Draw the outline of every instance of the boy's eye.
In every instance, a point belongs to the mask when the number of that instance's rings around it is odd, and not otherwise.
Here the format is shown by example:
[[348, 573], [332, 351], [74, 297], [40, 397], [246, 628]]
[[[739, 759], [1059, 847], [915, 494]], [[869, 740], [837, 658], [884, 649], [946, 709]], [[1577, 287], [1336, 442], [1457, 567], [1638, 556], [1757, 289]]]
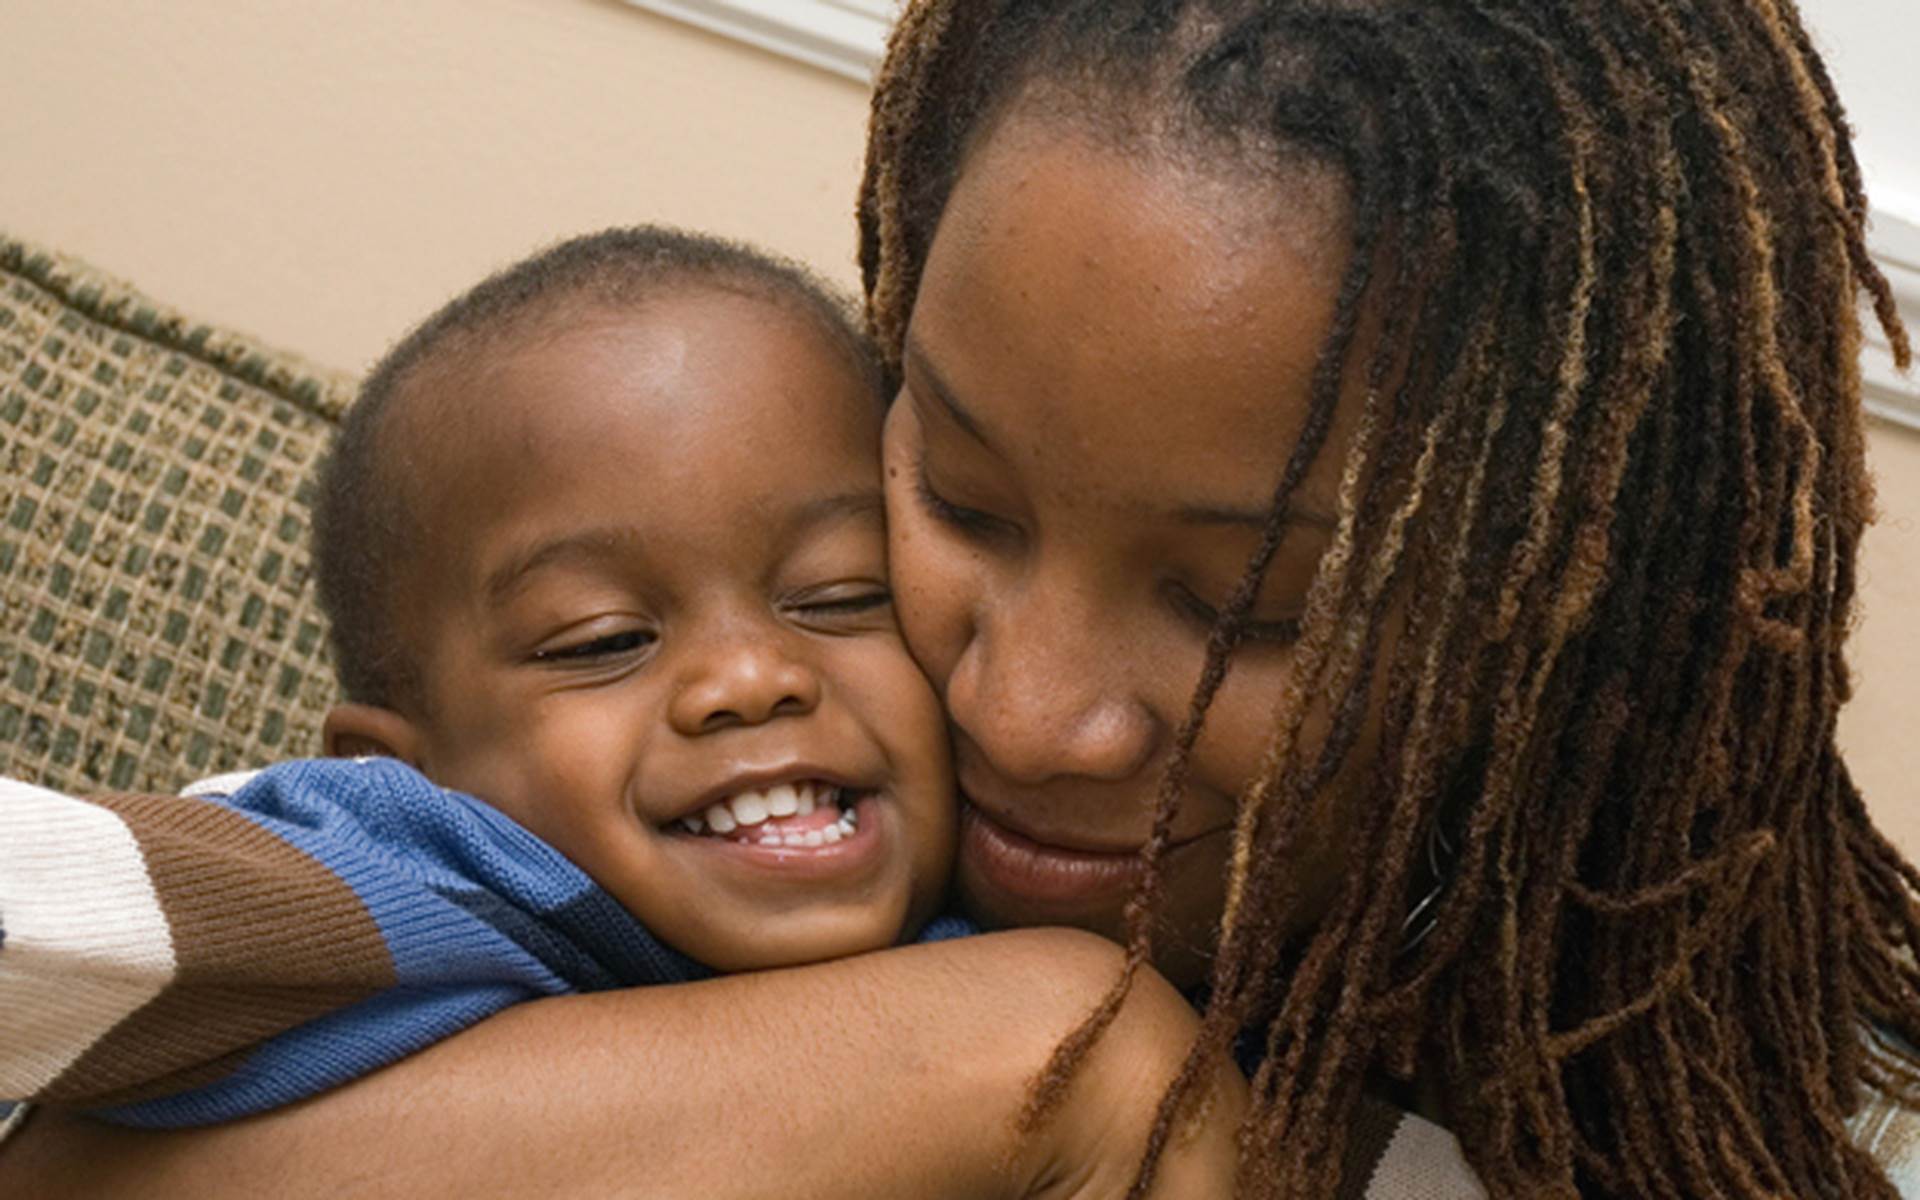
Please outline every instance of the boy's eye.
[[608, 658], [635, 652], [651, 644], [656, 636], [650, 631], [642, 629], [627, 629], [537, 652], [533, 655], [536, 661], [552, 663], [590, 663]]
[[890, 592], [884, 589], [879, 589], [849, 594], [822, 597], [805, 601], [802, 606], [810, 611], [825, 612], [863, 612], [890, 604], [892, 598]]
[[1003, 537], [1017, 533], [1017, 528], [1004, 519], [978, 510], [955, 504], [939, 494], [934, 488], [929, 477], [925, 457], [923, 453], [914, 472], [914, 489], [918, 500], [931, 517], [965, 535], [974, 538]]
[[885, 615], [893, 602], [891, 592], [883, 584], [864, 582], [835, 584], [798, 593], [787, 601], [786, 607], [801, 618], [827, 622], [844, 621], [867, 615]]
[[[1249, 615], [1242, 623], [1241, 632], [1244, 639], [1263, 643], [1290, 644], [1298, 639], [1300, 621], [1296, 618], [1264, 620]], [[1194, 623], [1210, 632], [1219, 623], [1221, 612], [1184, 585], [1174, 583], [1170, 588], [1174, 602]]]

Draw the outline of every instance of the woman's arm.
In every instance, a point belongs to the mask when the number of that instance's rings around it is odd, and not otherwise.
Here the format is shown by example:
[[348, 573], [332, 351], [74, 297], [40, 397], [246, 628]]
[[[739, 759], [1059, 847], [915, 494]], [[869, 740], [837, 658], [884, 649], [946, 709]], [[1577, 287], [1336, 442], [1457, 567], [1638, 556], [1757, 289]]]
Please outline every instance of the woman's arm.
[[385, 1065], [516, 1003], [545, 996], [701, 979], [711, 974], [670, 949], [558, 852], [480, 801], [450, 792], [395, 761], [299, 760], [277, 764], [214, 796], [110, 795], [80, 799], [0, 778], [0, 1070], [0, 1098], [30, 1100], [156, 1130], [236, 1120], [312, 1096]]
[[[574, 1197], [1107, 1196], [1124, 1194], [1163, 1085], [1177, 1067], [1195, 1027], [1194, 1015], [1166, 983], [1149, 972], [1071, 1090], [1066, 1107], [1040, 1134], [1023, 1141], [1013, 1127], [1033, 1074], [1115, 977], [1120, 953], [1107, 942], [1067, 930], [1028, 930], [894, 950], [817, 966], [689, 984], [539, 1001], [510, 1010], [415, 1057], [304, 1104], [230, 1126], [165, 1134], [133, 1132], [40, 1113], [0, 1156], [0, 1195], [154, 1198], [219, 1195], [465, 1197], [477, 1194]], [[1171, 1156], [1161, 1195], [1230, 1195], [1233, 1135], [1245, 1085], [1225, 1077], [1208, 1126]]]

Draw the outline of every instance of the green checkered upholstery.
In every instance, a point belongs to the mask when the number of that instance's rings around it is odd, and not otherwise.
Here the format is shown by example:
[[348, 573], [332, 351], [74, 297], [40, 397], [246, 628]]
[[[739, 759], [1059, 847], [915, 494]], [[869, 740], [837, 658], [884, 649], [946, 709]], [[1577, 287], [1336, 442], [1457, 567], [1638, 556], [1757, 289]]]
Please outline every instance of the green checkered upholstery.
[[0, 772], [68, 790], [172, 790], [186, 780], [232, 767], [317, 751], [319, 720], [335, 696], [322, 623], [313, 602], [306, 545], [311, 469], [352, 395], [352, 380], [187, 319], [80, 264], [0, 235], [0, 669]]

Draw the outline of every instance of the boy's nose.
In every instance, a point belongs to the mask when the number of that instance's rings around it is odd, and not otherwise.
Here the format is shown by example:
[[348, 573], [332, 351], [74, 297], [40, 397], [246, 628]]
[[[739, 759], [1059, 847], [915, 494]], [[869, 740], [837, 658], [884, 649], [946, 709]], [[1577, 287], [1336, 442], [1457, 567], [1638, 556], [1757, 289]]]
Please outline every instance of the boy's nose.
[[780, 649], [777, 636], [733, 643], [702, 654], [689, 668], [670, 705], [670, 723], [683, 736], [695, 736], [731, 727], [757, 725], [779, 717], [802, 715], [813, 711], [821, 699], [818, 677], [811, 668]]

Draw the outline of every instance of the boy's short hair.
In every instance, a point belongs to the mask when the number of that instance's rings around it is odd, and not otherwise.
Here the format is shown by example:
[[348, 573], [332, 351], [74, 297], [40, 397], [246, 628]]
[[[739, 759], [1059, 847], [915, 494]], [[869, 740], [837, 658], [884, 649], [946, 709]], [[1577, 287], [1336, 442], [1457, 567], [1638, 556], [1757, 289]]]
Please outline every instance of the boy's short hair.
[[640, 307], [687, 285], [717, 287], [788, 305], [817, 325], [828, 343], [844, 354], [850, 371], [882, 401], [884, 384], [877, 358], [856, 322], [850, 302], [802, 266], [735, 241], [657, 226], [608, 229], [559, 243], [496, 273], [444, 306], [407, 334], [371, 370], [319, 470], [311, 541], [318, 603], [330, 622], [330, 645], [336, 674], [348, 700], [391, 707], [420, 701], [416, 666], [397, 625], [397, 585], [417, 532], [404, 470], [409, 457], [386, 445], [394, 413], [431, 369], [454, 361], [469, 363], [557, 332], [575, 315]]

